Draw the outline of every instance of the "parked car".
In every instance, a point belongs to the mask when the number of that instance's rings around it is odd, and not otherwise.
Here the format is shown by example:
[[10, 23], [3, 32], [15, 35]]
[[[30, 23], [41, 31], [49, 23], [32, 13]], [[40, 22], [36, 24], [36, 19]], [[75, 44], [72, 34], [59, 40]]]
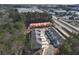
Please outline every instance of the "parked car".
[[56, 48], [58, 48], [60, 44], [60, 43], [57, 37], [51, 34], [53, 32], [49, 33], [51, 32], [47, 30], [46, 32], [45, 30], [45, 33], [50, 41], [50, 45], [51, 44]]
[[58, 48], [60, 44], [60, 42], [58, 40], [54, 39], [53, 38], [52, 43], [55, 48]]

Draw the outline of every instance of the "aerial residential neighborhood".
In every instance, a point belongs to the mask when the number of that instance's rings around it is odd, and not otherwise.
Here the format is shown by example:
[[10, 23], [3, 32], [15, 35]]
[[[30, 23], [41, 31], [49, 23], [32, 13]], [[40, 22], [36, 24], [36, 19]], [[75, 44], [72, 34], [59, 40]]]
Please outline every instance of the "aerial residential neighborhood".
[[30, 4], [16, 4], [18, 5], [12, 4], [11, 5], [5, 4], [1, 4], [0, 7], [0, 55], [79, 55], [79, 5], [55, 5], [49, 4], [51, 5], [46, 4], [44, 5], [40, 4], [42, 5], [36, 4], [38, 5]]

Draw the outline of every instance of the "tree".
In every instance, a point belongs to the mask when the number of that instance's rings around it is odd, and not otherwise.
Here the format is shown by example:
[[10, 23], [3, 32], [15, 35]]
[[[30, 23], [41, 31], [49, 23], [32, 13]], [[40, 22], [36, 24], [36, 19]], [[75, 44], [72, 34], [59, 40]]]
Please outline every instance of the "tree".
[[78, 54], [79, 54], [79, 47], [78, 49], [79, 45], [79, 34], [77, 35], [73, 34], [73, 36], [68, 38], [66, 38], [68, 39], [64, 41], [60, 48], [60, 53], [63, 54], [67, 54], [65, 55], [69, 54], [73, 54], [71, 55]]
[[[6, 21], [3, 22], [3, 24], [0, 24], [0, 54], [3, 54], [4, 55], [4, 54], [9, 54], [10, 56], [11, 54], [22, 54], [22, 51], [25, 45], [25, 41], [26, 41], [26, 35], [24, 33], [25, 32], [25, 24], [24, 24], [24, 21], [23, 18], [20, 17], [22, 15], [15, 11], [12, 8], [10, 11], [7, 11], [7, 13], [9, 13], [9, 15], [6, 15], [7, 16], [7, 18], [4, 18]], [[20, 17], [20, 18], [17, 18], [17, 17]], [[12, 21], [9, 20], [12, 19]], [[3, 14], [2, 16], [4, 16]], [[8, 20], [7, 19], [8, 18]], [[12, 11], [11, 10], [12, 10]], [[12, 12], [13, 11], [13, 12]], [[6, 13], [5, 13], [6, 14]], [[2, 20], [1, 21], [2, 21]]]

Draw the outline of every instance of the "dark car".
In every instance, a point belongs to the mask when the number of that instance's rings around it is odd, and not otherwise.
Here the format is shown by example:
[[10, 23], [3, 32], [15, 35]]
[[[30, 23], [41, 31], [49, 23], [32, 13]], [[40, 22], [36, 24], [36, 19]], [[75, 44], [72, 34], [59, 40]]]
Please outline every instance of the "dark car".
[[50, 41], [50, 45], [51, 44], [56, 48], [58, 48], [60, 44], [60, 42], [59, 42], [57, 37], [52, 34], [51, 35], [52, 31], [50, 34], [50, 31], [45, 31], [45, 33]]
[[54, 39], [53, 38], [52, 43], [55, 48], [58, 48], [60, 44], [60, 42], [58, 40]]

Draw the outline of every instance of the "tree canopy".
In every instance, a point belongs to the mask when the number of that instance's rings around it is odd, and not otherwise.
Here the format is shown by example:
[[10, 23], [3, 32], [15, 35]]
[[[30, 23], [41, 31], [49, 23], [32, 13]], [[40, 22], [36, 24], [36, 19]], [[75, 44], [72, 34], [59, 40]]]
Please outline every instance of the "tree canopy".
[[66, 54], [66, 55], [70, 54], [71, 55], [75, 55], [79, 54], [79, 34], [77, 35], [74, 34], [72, 37], [67, 38], [67, 40], [65, 40], [60, 48], [61, 55], [62, 54]]

